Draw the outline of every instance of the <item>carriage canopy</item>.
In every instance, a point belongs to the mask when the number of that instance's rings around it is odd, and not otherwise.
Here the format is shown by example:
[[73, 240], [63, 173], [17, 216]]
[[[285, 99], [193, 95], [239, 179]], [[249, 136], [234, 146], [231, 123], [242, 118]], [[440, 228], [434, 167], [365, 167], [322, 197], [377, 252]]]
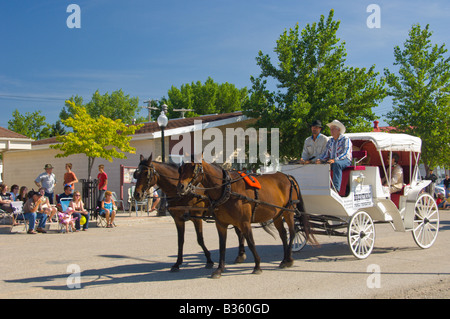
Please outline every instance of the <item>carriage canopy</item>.
[[401, 151], [421, 153], [421, 146], [422, 142], [420, 138], [406, 134], [400, 133], [373, 132], [366, 132], [364, 133], [349, 133], [345, 134], [353, 141], [371, 141], [375, 146], [378, 151]]

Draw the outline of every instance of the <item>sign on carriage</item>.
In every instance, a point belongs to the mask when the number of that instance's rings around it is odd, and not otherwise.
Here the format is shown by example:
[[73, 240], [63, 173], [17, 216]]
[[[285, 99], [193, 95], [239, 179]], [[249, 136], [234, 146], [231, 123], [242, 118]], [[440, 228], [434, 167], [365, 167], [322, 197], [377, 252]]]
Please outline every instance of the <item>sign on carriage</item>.
[[372, 191], [372, 186], [370, 185], [363, 185], [359, 184], [361, 185], [356, 185], [353, 190], [353, 208], [356, 209], [362, 208], [369, 207], [373, 206]]

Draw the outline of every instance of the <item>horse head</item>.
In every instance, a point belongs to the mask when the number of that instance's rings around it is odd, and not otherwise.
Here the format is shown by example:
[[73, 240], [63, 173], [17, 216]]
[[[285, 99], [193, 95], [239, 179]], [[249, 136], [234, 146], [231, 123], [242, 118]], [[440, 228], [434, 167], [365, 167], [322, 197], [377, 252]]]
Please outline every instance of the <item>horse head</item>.
[[143, 200], [146, 192], [153, 186], [157, 183], [157, 173], [152, 163], [152, 155], [147, 159], [144, 158], [143, 155], [140, 155], [140, 161], [139, 165], [137, 169], [134, 173], [133, 176], [136, 181], [135, 191], [133, 195], [136, 200], [141, 201]]
[[194, 192], [195, 186], [199, 184], [203, 177], [203, 168], [202, 163], [194, 163], [193, 161], [183, 164], [179, 169], [179, 181], [177, 187], [177, 191], [179, 195], [184, 196]]

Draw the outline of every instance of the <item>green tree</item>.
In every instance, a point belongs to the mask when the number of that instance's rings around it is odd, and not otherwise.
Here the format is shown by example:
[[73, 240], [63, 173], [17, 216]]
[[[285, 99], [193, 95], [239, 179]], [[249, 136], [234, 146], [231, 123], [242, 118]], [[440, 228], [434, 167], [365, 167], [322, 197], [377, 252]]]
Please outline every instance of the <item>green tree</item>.
[[393, 110], [387, 114], [389, 125], [396, 127], [398, 131], [418, 136], [422, 139], [422, 160], [427, 169], [440, 165], [447, 166], [450, 161], [450, 148], [449, 144], [450, 138], [450, 58], [443, 55], [447, 52], [444, 45], [432, 44], [430, 39], [432, 35], [428, 25], [422, 29], [419, 24], [414, 24], [409, 33], [409, 37], [405, 42], [402, 50], [398, 45], [394, 49], [395, 65], [399, 68], [397, 73], [391, 72], [386, 68], [384, 72], [389, 89], [388, 93], [393, 99]]
[[66, 157], [75, 154], [85, 154], [88, 158], [88, 178], [91, 179], [91, 174], [93, 165], [96, 158], [103, 158], [111, 162], [113, 158], [118, 158], [122, 159], [126, 158], [124, 152], [135, 154], [135, 148], [130, 146], [131, 136], [143, 125], [132, 125], [128, 126], [123, 123], [121, 119], [113, 120], [102, 115], [97, 118], [93, 118], [84, 107], [76, 106], [74, 102], [70, 101], [66, 101], [74, 111], [74, 116], [63, 120], [63, 124], [73, 129], [73, 131], [63, 136], [57, 136], [58, 143], [49, 147], [63, 151], [55, 157]]
[[41, 111], [36, 111], [32, 113], [27, 112], [23, 115], [16, 109], [12, 115], [12, 119], [8, 121], [8, 129], [15, 132], [36, 140], [47, 138], [52, 136], [52, 126], [47, 123], [45, 116], [41, 115]]
[[237, 111], [242, 109], [242, 105], [248, 97], [248, 92], [246, 88], [239, 89], [234, 85], [227, 82], [221, 84], [217, 83], [210, 77], [203, 84], [199, 81], [188, 84], [184, 84], [179, 88], [172, 86], [168, 93], [168, 99], [164, 100], [169, 108], [169, 118], [177, 117], [181, 116], [178, 112], [174, 112], [173, 109], [191, 109], [194, 111], [185, 113], [185, 117], [191, 117], [201, 115], [217, 113], [227, 113]]
[[[333, 20], [334, 13], [332, 9], [326, 19], [322, 14], [318, 23], [309, 24], [300, 32], [298, 23], [294, 29], [285, 30], [278, 39], [274, 50], [278, 59], [277, 65], [273, 64], [270, 56], [260, 51], [256, 59], [258, 65], [262, 70], [258, 77], [251, 77], [252, 84], [251, 95], [244, 108], [247, 115], [258, 119], [256, 126], [270, 128], [276, 127], [280, 128], [280, 157], [298, 157], [301, 152], [305, 138], [311, 134], [309, 126], [316, 118], [326, 123], [338, 118], [346, 126], [348, 131], [371, 131], [371, 123], [376, 117], [372, 110], [385, 96], [385, 91], [382, 84], [377, 79], [378, 74], [374, 70], [374, 65], [368, 69], [364, 68], [350, 67], [345, 65], [346, 57], [345, 42], [336, 37], [340, 22]], [[275, 92], [268, 89], [268, 79], [279, 89]]]
[[[82, 106], [86, 108], [88, 114], [94, 118], [97, 118], [101, 116], [115, 120], [120, 119], [126, 124], [132, 124], [134, 119], [136, 119], [138, 123], [146, 120], [142, 117], [139, 117], [139, 112], [143, 109], [139, 105], [139, 101], [138, 97], [131, 97], [127, 95], [121, 90], [114, 91], [110, 94], [107, 92], [101, 96], [98, 89], [92, 96], [91, 101], [86, 104], [83, 104], [83, 98], [77, 95], [71, 97], [68, 101], [74, 102], [74, 105]], [[64, 120], [74, 115], [74, 107], [66, 101], [65, 105], [60, 113], [60, 119]]]

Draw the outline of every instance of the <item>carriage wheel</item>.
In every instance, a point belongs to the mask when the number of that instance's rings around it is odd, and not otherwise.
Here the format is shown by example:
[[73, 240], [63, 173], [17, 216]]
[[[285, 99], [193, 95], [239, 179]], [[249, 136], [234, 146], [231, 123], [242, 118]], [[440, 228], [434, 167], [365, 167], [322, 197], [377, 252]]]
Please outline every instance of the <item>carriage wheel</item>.
[[348, 243], [353, 254], [356, 258], [360, 259], [364, 259], [368, 257], [372, 251], [374, 246], [375, 238], [375, 230], [373, 220], [365, 211], [361, 211], [353, 215], [348, 226]]
[[436, 240], [439, 228], [439, 213], [437, 205], [432, 196], [428, 194], [422, 194], [416, 202], [415, 207], [412, 235], [417, 245], [421, 248], [425, 249], [431, 247]]
[[306, 236], [304, 232], [305, 231], [303, 231], [297, 227], [296, 228], [296, 233], [293, 242], [292, 247], [292, 251], [297, 252], [304, 248], [307, 242]]

